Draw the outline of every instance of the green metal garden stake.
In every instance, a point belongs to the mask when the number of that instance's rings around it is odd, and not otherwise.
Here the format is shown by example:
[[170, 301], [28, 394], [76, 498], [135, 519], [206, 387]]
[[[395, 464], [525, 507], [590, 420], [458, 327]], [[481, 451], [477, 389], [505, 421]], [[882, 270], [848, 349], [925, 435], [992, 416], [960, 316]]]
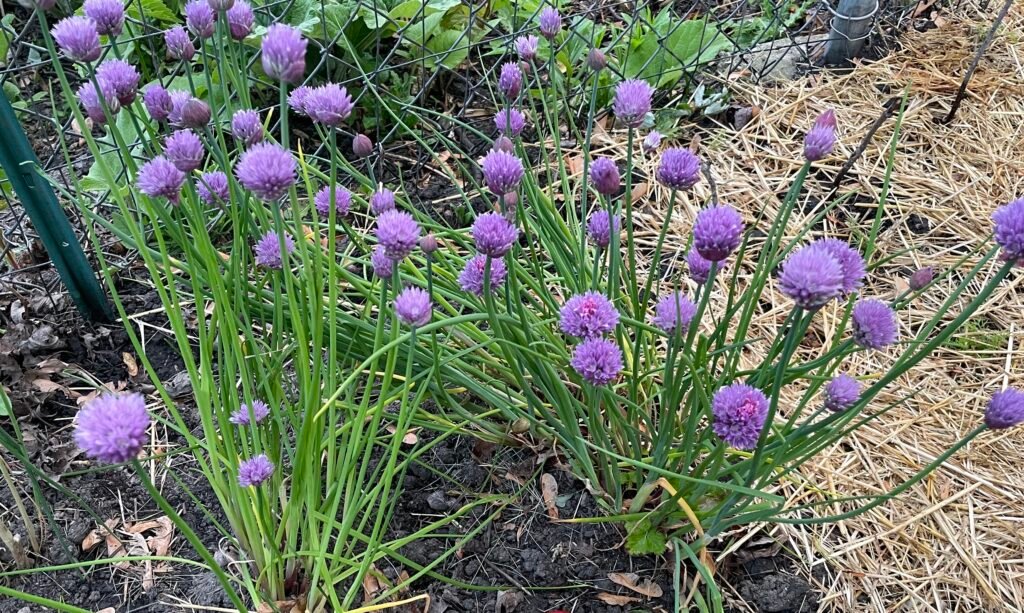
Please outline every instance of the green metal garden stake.
[[6, 96], [0, 95], [0, 159], [0, 163], [40, 237], [44, 246], [77, 308], [82, 315], [92, 321], [111, 321], [112, 315], [108, 301], [62, 209], [52, 188], [38, 170], [40, 164]]

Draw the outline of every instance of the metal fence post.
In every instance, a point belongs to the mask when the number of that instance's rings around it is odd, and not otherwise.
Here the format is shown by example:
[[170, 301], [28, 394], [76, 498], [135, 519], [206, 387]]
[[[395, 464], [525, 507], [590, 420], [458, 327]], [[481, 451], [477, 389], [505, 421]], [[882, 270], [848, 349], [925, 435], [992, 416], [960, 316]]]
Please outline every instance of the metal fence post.
[[112, 314], [108, 301], [51, 186], [40, 173], [40, 164], [6, 96], [0, 92], [0, 163], [40, 237], [45, 248], [78, 310], [86, 318], [93, 321], [111, 321]]
[[837, 9], [832, 9], [830, 5], [826, 5], [833, 16], [830, 22], [831, 28], [825, 59], [825, 65], [840, 65], [845, 64], [858, 54], [870, 32], [875, 16], [879, 9], [879, 0], [840, 0]]

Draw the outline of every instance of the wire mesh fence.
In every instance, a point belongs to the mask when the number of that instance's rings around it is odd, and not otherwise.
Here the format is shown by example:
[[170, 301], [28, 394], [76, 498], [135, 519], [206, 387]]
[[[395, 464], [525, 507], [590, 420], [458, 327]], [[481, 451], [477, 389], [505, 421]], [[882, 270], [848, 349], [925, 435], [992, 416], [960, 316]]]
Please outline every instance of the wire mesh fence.
[[[353, 127], [370, 135], [376, 146], [390, 148], [407, 141], [409, 125], [425, 122], [442, 131], [450, 128], [450, 119], [480, 123], [494, 107], [490, 86], [501, 63], [515, 58], [515, 38], [536, 31], [537, 16], [544, 5], [539, 2], [434, 0], [282, 0], [255, 4], [257, 28], [247, 40], [254, 46], [245, 83], [255, 91], [274, 91], [259, 67], [257, 42], [268, 24], [283, 22], [299, 27], [310, 40], [307, 56], [307, 85], [331, 80], [350, 89], [362, 114]], [[835, 9], [821, 0], [692, 0], [653, 2], [600, 1], [563, 7], [565, 32], [551, 57], [541, 52], [540, 62], [558, 62], [557, 76], [579, 69], [591, 48], [603, 48], [609, 59], [607, 76], [599, 85], [608, 91], [621, 78], [644, 78], [656, 86], [673, 119], [688, 115], [716, 115], [728, 107], [728, 81], [739, 78], [762, 82], [792, 77], [821, 61]], [[41, 23], [30, 8], [6, 5], [0, 23], [0, 85], [16, 109], [44, 170], [57, 188], [80, 241], [88, 249], [85, 224], [71, 198], [82, 199], [101, 212], [107, 204], [104, 192], [74, 193], [72, 177], [83, 178], [87, 188], [92, 160], [77, 134], [84, 128], [102, 135], [102, 128], [75, 125], [53, 80], [47, 52], [41, 41]], [[169, 88], [193, 78], [221, 96], [231, 95], [219, 74], [191, 74], [191, 64], [165, 62], [164, 29], [183, 21], [180, 0], [128, 0], [125, 34], [117, 38], [120, 49], [141, 70], [143, 85], [156, 80]], [[62, 290], [36, 232], [6, 179], [0, 185], [0, 293], [43, 295], [51, 301]], [[920, 5], [889, 2], [882, 4], [871, 35], [876, 49], [890, 32], [902, 30]], [[112, 239], [104, 251], [109, 265], [127, 265], [133, 256]], [[274, 96], [264, 96], [264, 110], [275, 110]], [[325, 144], [320, 142], [306, 155], [322, 156]], [[125, 165], [117, 165], [125, 182]]]

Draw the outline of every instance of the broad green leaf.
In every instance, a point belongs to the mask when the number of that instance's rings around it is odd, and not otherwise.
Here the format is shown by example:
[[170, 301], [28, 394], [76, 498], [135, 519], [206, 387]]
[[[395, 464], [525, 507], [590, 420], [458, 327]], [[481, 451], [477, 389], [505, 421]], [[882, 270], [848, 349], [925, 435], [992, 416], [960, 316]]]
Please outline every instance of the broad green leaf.
[[137, 20], [142, 20], [143, 14], [145, 17], [145, 21], [151, 24], [154, 20], [169, 24], [178, 23], [179, 19], [173, 11], [161, 0], [139, 0], [136, 2], [129, 3], [126, 11], [129, 16]]
[[469, 50], [470, 39], [467, 32], [458, 30], [443, 30], [428, 41], [426, 46], [429, 54], [436, 54], [435, 57], [428, 58], [429, 62], [436, 65], [439, 59], [441, 64], [452, 70], [467, 58]]
[[647, 555], [662, 554], [667, 546], [667, 540], [665, 536], [653, 526], [649, 520], [645, 519], [633, 525], [629, 530], [626, 541], [626, 546], [627, 550], [630, 555]]
[[9, 13], [0, 20], [0, 65], [6, 65], [7, 61], [7, 57], [11, 42], [15, 39], [16, 33], [12, 25], [14, 17], [14, 13]]

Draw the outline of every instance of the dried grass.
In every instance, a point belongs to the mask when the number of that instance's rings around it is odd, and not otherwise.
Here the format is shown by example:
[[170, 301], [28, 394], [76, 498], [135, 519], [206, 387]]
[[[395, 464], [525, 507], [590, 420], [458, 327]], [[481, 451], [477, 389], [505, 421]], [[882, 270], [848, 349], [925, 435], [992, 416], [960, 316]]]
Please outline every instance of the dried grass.
[[[817, 203], [828, 196], [833, 178], [889, 100], [910, 88], [876, 259], [896, 255], [875, 268], [865, 294], [889, 299], [904, 288], [909, 273], [923, 265], [948, 268], [988, 237], [994, 208], [1024, 194], [1024, 7], [1016, 5], [972, 79], [967, 97], [951, 125], [938, 122], [948, 111], [963, 74], [998, 9], [963, 8], [948, 17], [940, 29], [905, 34], [901, 51], [845, 74], [818, 74], [768, 89], [740, 82], [730, 84], [735, 98], [760, 109], [755, 119], [738, 131], [725, 125], [704, 138], [700, 153], [712, 167], [721, 200], [738, 206], [750, 220], [762, 206], [775, 211], [802, 161], [802, 137], [817, 113], [835, 106], [844, 139], [834, 157], [817, 167], [794, 213], [791, 234], [820, 209]], [[1024, 611], [1024, 438], [1018, 429], [1004, 433], [988, 432], [903, 496], [859, 517], [833, 524], [808, 527], [775, 526], [768, 529], [791, 547], [809, 576], [813, 566], [828, 565], [830, 580], [823, 586], [822, 611]], [[1024, 306], [1018, 273], [1002, 286], [966, 329], [877, 399], [875, 409], [916, 392], [913, 398], [816, 459], [802, 471], [808, 482], [836, 496], [883, 493], [909, 477], [980, 422], [988, 395], [1008, 384], [1024, 384], [1019, 318]], [[867, 235], [880, 194], [894, 119], [884, 124], [834, 195], [849, 198], [842, 211], [833, 211], [815, 231], [845, 238]], [[712, 195], [704, 183], [676, 207], [661, 267], [677, 277], [694, 213]], [[637, 240], [652, 248], [664, 217], [668, 195], [662, 187], [649, 184], [636, 216]], [[903, 334], [908, 338], [935, 310], [952, 287], [958, 272], [902, 314]], [[894, 354], [858, 354], [849, 369], [861, 376], [878, 376], [890, 364]], [[776, 301], [758, 320], [752, 334], [771, 332], [791, 306], [776, 292], [767, 293]], [[603, 154], [622, 155], [620, 138], [600, 135], [595, 143]], [[781, 488], [794, 501], [807, 502], [818, 494], [795, 483]], [[811, 336], [824, 340], [830, 333], [827, 313]], [[995, 270], [984, 270], [973, 291]], [[757, 364], [756, 347], [748, 360]]]

